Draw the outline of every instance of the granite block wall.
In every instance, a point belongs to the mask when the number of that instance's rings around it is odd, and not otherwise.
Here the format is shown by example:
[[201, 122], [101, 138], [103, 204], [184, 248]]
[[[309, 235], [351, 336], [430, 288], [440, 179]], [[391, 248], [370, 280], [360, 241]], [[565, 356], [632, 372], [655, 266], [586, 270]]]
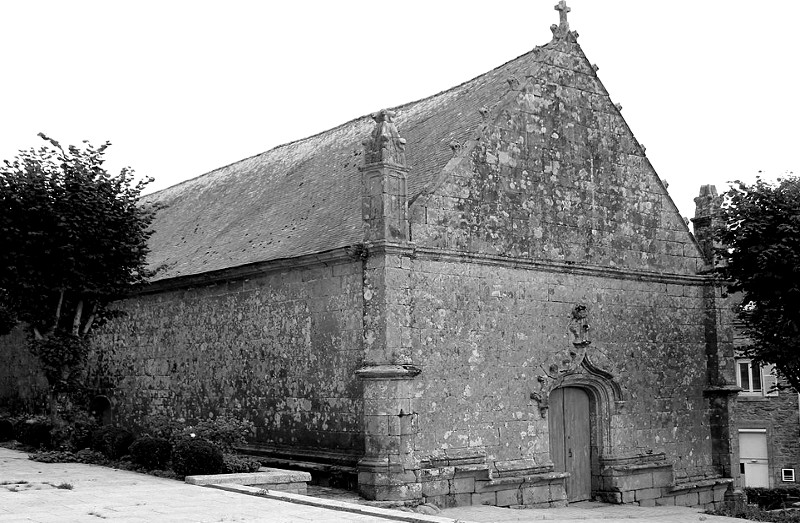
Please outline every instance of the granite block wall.
[[117, 417], [136, 424], [157, 413], [190, 420], [223, 415], [249, 419], [257, 426], [256, 442], [271, 445], [311, 446], [326, 449], [359, 449], [363, 444], [361, 429], [362, 390], [353, 373], [362, 363], [362, 272], [360, 260], [266, 273], [260, 276], [141, 295], [118, 304], [128, 315], [107, 325], [97, 335], [91, 368], [93, 382], [113, 398]]
[[488, 464], [508, 460], [531, 460], [531, 468], [550, 465], [547, 420], [530, 394], [540, 389], [542, 380], [551, 381], [553, 364], [565, 371], [571, 344], [571, 311], [576, 304], [587, 305], [592, 339], [586, 353], [594, 365], [608, 372], [621, 389], [623, 402], [615, 406], [603, 448], [605, 455], [632, 456], [663, 452], [674, 462], [675, 480], [712, 476], [708, 405], [702, 393], [706, 385], [702, 287], [697, 284], [615, 278], [516, 268], [504, 263], [464, 263], [416, 259], [411, 270], [413, 304], [412, 335], [414, 350], [412, 358], [422, 369], [414, 394], [418, 418], [417, 454], [421, 457], [440, 450], [469, 449], [486, 453]]
[[22, 327], [18, 326], [9, 334], [5, 336], [0, 336], [0, 413], [4, 411], [9, 413], [26, 412], [45, 412], [48, 404], [48, 385], [46, 379], [39, 368], [38, 360], [26, 349], [26, 338]]
[[787, 486], [793, 486], [798, 483], [782, 482], [781, 469], [786, 468], [794, 469], [796, 481], [800, 481], [800, 407], [797, 394], [787, 390], [778, 392], [778, 396], [765, 397], [740, 395], [737, 402], [737, 421], [740, 428], [767, 429], [767, 445], [770, 480], [770, 485], [774, 487]]

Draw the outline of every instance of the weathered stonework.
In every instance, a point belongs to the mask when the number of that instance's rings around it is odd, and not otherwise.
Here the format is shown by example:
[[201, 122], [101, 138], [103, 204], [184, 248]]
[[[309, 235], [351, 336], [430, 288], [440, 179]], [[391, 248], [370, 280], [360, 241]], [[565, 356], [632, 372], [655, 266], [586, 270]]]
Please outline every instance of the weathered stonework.
[[141, 295], [118, 304], [128, 315], [103, 329], [97, 337], [97, 350], [90, 368], [98, 389], [115, 398], [118, 417], [138, 424], [150, 415], [163, 414], [190, 420], [223, 415], [247, 418], [256, 425], [256, 440], [263, 445], [311, 447], [356, 452], [362, 444], [362, 386], [353, 373], [361, 366], [362, 292], [361, 261], [344, 258], [328, 265], [275, 271], [249, 277]]
[[[167, 276], [120, 305], [129, 315], [105, 327], [97, 340], [91, 372], [99, 391], [112, 396], [119, 418], [136, 422], [156, 412], [189, 419], [221, 414], [250, 418], [259, 429], [252, 446], [305, 462], [337, 454], [357, 472], [359, 490], [370, 499], [401, 503], [561, 506], [582, 496], [619, 503], [713, 506], [732, 493], [738, 472], [733, 410], [735, 403], [729, 314], [706, 272], [710, 263], [676, 209], [665, 188], [570, 31], [563, 2], [552, 42], [452, 90], [352, 123], [235, 164], [157, 197], [171, 203], [154, 239], [154, 262], [167, 264]], [[580, 427], [587, 439], [575, 453], [587, 456], [581, 473], [558, 450], [551, 398], [569, 389], [587, 399]], [[228, 189], [252, 214], [226, 218], [231, 206], [217, 206], [217, 197]], [[590, 480], [586, 494], [576, 494], [572, 486], [579, 473]], [[194, 215], [193, 197], [206, 202], [207, 212]], [[562, 415], [575, 406], [561, 403]]]

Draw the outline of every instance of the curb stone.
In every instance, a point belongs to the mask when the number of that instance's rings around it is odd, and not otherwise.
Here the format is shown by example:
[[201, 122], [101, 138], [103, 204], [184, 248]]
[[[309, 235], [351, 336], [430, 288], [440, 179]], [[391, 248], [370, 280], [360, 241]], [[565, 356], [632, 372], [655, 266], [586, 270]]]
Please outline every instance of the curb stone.
[[209, 484], [203, 486], [211, 488], [283, 501], [293, 503], [377, 517], [411, 523], [472, 523], [461, 519], [456, 520], [447, 517], [427, 515], [368, 506], [334, 500], [330, 500], [308, 496], [268, 490], [256, 487], [242, 485], [222, 484]]

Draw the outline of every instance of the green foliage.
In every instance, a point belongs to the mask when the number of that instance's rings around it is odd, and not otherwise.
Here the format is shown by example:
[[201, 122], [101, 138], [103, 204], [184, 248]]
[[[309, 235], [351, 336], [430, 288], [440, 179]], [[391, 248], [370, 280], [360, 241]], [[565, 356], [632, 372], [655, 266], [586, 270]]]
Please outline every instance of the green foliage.
[[167, 440], [174, 444], [179, 440], [185, 427], [185, 423], [162, 414], [147, 416], [146, 422], [140, 426], [139, 432], [144, 435], [148, 435], [157, 438], [162, 438]]
[[87, 448], [91, 445], [91, 437], [93, 433], [98, 427], [96, 419], [84, 410], [74, 408], [62, 413], [56, 419], [51, 432], [52, 447], [73, 451], [76, 451]]
[[748, 502], [756, 504], [761, 508], [767, 510], [771, 510], [785, 508], [800, 499], [800, 487], [782, 487], [772, 488], [748, 487], [744, 489]]
[[96, 451], [100, 452], [110, 459], [117, 459], [128, 453], [128, 450], [134, 439], [132, 434], [128, 430], [112, 425], [107, 425], [93, 431], [91, 437], [91, 448]]
[[[82, 148], [71, 146], [64, 150], [58, 142], [40, 134], [46, 143], [43, 147], [20, 152], [17, 157], [0, 165], [0, 320], [0, 333], [5, 332], [17, 321], [25, 322], [36, 341], [31, 347], [49, 369], [46, 376], [58, 380], [51, 387], [73, 375], [85, 358], [85, 347], [69, 338], [83, 338], [112, 315], [106, 306], [148, 277], [145, 262], [155, 209], [142, 206], [137, 199], [150, 179], [134, 183], [133, 171], [126, 168], [117, 175], [110, 175], [104, 167], [104, 155], [109, 143], [96, 148], [85, 142]], [[58, 372], [58, 355], [65, 357], [60, 365], [64, 372]]]
[[190, 437], [209, 441], [225, 452], [232, 452], [234, 447], [244, 445], [249, 437], [252, 437], [255, 429], [253, 423], [248, 420], [241, 420], [233, 418], [223, 417], [216, 417], [201, 421], [195, 425], [183, 429], [182, 434], [183, 437], [190, 436]]
[[779, 523], [800, 523], [800, 511], [792, 510], [779, 510], [769, 511], [756, 506], [748, 505], [740, 509], [733, 509], [726, 507], [721, 508], [717, 510], [707, 512], [714, 515], [737, 518], [748, 521], [753, 521]]
[[262, 466], [259, 461], [236, 455], [237, 454], [224, 453], [223, 458], [223, 473], [243, 473], [256, 472]]
[[222, 472], [224, 464], [223, 452], [215, 445], [207, 441], [194, 438], [188, 438], [178, 442], [173, 451], [173, 460], [172, 458], [173, 469], [178, 475], [185, 476], [194, 475], [217, 474]]
[[84, 449], [73, 453], [69, 451], [43, 451], [29, 454], [29, 458], [33, 461], [45, 463], [78, 463], [104, 465], [108, 464], [108, 459], [102, 453], [88, 449]]
[[717, 252], [722, 262], [717, 272], [729, 282], [729, 291], [741, 294], [742, 300], [737, 312], [739, 319], [743, 321], [752, 344], [746, 349], [746, 355], [763, 364], [775, 364], [779, 374], [800, 392], [800, 178], [789, 176], [772, 185], [759, 179], [753, 186], [739, 182], [726, 193], [721, 211], [721, 225], [715, 232], [715, 239], [723, 245]]
[[72, 391], [80, 388], [80, 375], [87, 357], [89, 349], [88, 339], [68, 333], [56, 332], [47, 338], [31, 340], [29, 347], [31, 351], [39, 360], [43, 371], [53, 392]]
[[149, 470], [158, 469], [165, 469], [171, 457], [172, 446], [167, 439], [148, 436], [144, 436], [134, 440], [129, 449], [132, 461], [137, 464]]
[[11, 419], [0, 419], [0, 442], [4, 441], [8, 441], [14, 439], [14, 425]]
[[51, 445], [51, 432], [53, 425], [49, 418], [41, 416], [37, 416], [20, 421], [16, 427], [16, 439], [21, 443], [36, 448], [49, 448]]

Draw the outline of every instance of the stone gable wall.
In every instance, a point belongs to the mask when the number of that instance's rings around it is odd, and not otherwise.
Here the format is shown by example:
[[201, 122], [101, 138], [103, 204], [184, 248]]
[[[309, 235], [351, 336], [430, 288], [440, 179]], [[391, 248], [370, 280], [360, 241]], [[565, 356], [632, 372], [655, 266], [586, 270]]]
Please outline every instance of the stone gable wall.
[[662, 184], [624, 120], [593, 72], [586, 71], [585, 57], [555, 53], [569, 62], [570, 70], [543, 64], [540, 71], [525, 81], [513, 83], [505, 102], [492, 110], [469, 154], [442, 176], [439, 184], [412, 205], [412, 241], [421, 246], [536, 259], [547, 259], [693, 275], [703, 265], [700, 252]]
[[587, 305], [592, 342], [586, 352], [594, 365], [610, 373], [621, 388], [624, 403], [615, 406], [605, 453], [617, 456], [642, 456], [663, 451], [674, 464], [675, 480], [713, 475], [707, 399], [703, 398], [706, 376], [702, 286], [697, 285], [633, 280], [515, 268], [505, 264], [483, 264], [416, 259], [411, 270], [413, 359], [422, 369], [415, 392], [415, 407], [418, 414], [417, 453], [420, 458], [442, 450], [486, 452], [488, 463], [510, 460], [532, 460], [532, 467], [550, 464], [548, 425], [531, 393], [543, 387], [538, 376], [544, 376], [544, 386], [553, 384], [547, 374], [553, 364], [564, 370], [573, 344], [569, 330], [572, 308], [577, 304]]
[[225, 415], [252, 420], [257, 427], [257, 443], [337, 449], [358, 449], [363, 445], [361, 432], [362, 386], [353, 373], [362, 363], [362, 273], [360, 260], [328, 266], [318, 266], [271, 273], [248, 279], [136, 297], [119, 304], [128, 316], [115, 321], [98, 333], [92, 370], [95, 381], [108, 387], [118, 417], [138, 424], [151, 415], [160, 414], [192, 420], [213, 415]]

